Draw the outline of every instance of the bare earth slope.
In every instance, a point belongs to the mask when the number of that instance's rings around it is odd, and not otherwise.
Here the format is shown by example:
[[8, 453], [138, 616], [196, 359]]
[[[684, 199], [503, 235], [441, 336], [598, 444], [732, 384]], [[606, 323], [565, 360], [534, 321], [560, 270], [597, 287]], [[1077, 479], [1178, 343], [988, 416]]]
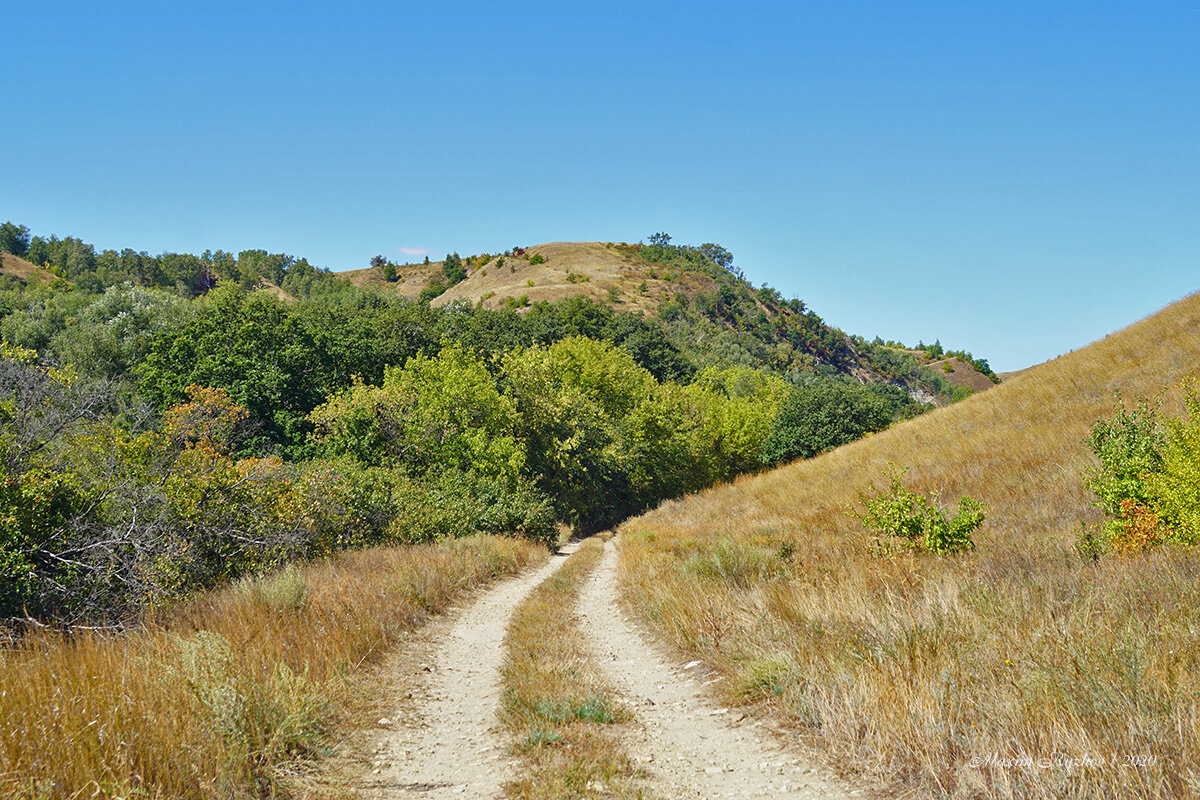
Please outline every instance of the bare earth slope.
[[[598, 301], [610, 302], [619, 310], [637, 309], [651, 313], [665, 297], [678, 288], [678, 282], [663, 280], [645, 263], [633, 260], [608, 244], [600, 242], [552, 242], [524, 248], [522, 255], [491, 256], [484, 263], [464, 256], [467, 277], [432, 301], [435, 306], [458, 300], [481, 302], [487, 308], [497, 308], [523, 297], [529, 302], [552, 301], [582, 294]], [[397, 281], [389, 283], [383, 279], [381, 270], [372, 268], [338, 272], [354, 284], [414, 298], [435, 279], [441, 279], [443, 261], [397, 267]], [[531, 264], [535, 256], [541, 256], [543, 263]]]

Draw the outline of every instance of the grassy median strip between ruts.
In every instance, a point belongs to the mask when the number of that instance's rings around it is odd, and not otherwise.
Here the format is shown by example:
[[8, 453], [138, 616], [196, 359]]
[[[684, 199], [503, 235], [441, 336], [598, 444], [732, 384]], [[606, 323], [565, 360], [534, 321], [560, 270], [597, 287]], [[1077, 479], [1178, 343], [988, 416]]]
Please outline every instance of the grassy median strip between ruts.
[[199, 597], [158, 624], [117, 634], [30, 634], [0, 649], [0, 796], [14, 798], [134, 797], [191, 800], [285, 797], [312, 791], [291, 791], [307, 769], [302, 763], [331, 753], [336, 737], [360, 715], [368, 669], [400, 636], [472, 589], [544, 558], [546, 549], [519, 540], [473, 537], [427, 545], [353, 551], [321, 563], [291, 566]]
[[519, 606], [510, 624], [506, 641], [508, 654], [503, 673], [505, 693], [501, 716], [514, 738], [513, 751], [522, 760], [522, 775], [505, 785], [506, 796], [515, 800], [556, 800], [569, 797], [640, 798], [652, 797], [641, 784], [641, 772], [624, 752], [616, 728], [631, 719], [630, 711], [618, 702], [615, 692], [601, 679], [572, 613], [582, 586], [603, 554], [604, 541], [598, 536], [585, 540], [575, 554]]

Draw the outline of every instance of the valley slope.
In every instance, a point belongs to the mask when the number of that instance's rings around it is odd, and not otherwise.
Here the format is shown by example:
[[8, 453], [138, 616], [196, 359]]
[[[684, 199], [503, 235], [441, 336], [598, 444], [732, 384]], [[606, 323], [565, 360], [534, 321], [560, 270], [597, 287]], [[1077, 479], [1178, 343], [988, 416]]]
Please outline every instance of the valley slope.
[[[1173, 796], [1187, 794], [1179, 775], [1200, 774], [1200, 739], [1193, 721], [1200, 715], [1200, 558], [1193, 548], [1162, 548], [1143, 555], [1089, 561], [1074, 550], [1082, 528], [1101, 521], [1083, 477], [1095, 461], [1084, 441], [1095, 420], [1111, 415], [1115, 396], [1155, 395], [1200, 369], [1200, 295], [1195, 295], [1083, 349], [1030, 369], [994, 389], [816, 457], [668, 503], [622, 526], [625, 602], [674, 645], [722, 670], [730, 700], [762, 703], [843, 769], [870, 772], [907, 791], [956, 796], [1046, 796]], [[862, 508], [861, 493], [879, 489], [890, 462], [908, 470], [904, 484], [949, 504], [966, 494], [990, 506], [974, 552], [948, 557], [881, 551], [849, 511]], [[1165, 409], [1179, 411], [1178, 390], [1171, 389]], [[1137, 767], [1122, 768], [1128, 755], [1141, 757]], [[1097, 759], [1095, 768], [1079, 769], [1082, 758]], [[1038, 769], [1039, 759], [1060, 759]]]

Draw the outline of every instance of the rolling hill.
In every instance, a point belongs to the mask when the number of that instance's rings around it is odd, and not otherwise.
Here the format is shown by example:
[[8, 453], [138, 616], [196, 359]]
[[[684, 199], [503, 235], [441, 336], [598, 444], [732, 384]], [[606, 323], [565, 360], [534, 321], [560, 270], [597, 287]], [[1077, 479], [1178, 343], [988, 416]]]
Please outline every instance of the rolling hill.
[[801, 301], [785, 300], [775, 289], [753, 287], [738, 271], [698, 256], [702, 248], [597, 242], [555, 242], [510, 250], [502, 255], [484, 254], [462, 258], [463, 277], [446, 287], [445, 262], [393, 265], [396, 280], [387, 280], [382, 266], [336, 273], [354, 285], [413, 299], [426, 297], [437, 307], [461, 300], [492, 309], [527, 308], [532, 304], [583, 296], [620, 312], [631, 312], [662, 319], [673, 329], [676, 343], [688, 349], [718, 350], [732, 363], [762, 363], [782, 373], [843, 374], [865, 383], [882, 383], [902, 387], [919, 402], [942, 403], [995, 385], [987, 374], [963, 359], [932, 360], [920, 352], [872, 343], [828, 325]]
[[[626, 602], [674, 645], [720, 669], [729, 700], [762, 703], [844, 770], [870, 772], [902, 791], [943, 796], [1179, 796], [1188, 793], [1179, 775], [1200, 773], [1200, 584], [1200, 553], [1181, 547], [1091, 562], [1074, 550], [1082, 529], [1101, 520], [1082, 478], [1095, 461], [1084, 441], [1093, 422], [1113, 413], [1114, 398], [1156, 394], [1200, 370], [1200, 295], [1194, 295], [1083, 349], [1030, 369], [997, 387], [818, 457], [665, 504], [621, 527]], [[905, 484], [946, 504], [967, 495], [990, 506], [975, 551], [953, 558], [881, 551], [850, 512], [882, 484], [889, 463], [908, 469]], [[1167, 394], [1166, 410], [1179, 411], [1178, 391]], [[1123, 768], [1127, 754], [1144, 754], [1137, 767]]]

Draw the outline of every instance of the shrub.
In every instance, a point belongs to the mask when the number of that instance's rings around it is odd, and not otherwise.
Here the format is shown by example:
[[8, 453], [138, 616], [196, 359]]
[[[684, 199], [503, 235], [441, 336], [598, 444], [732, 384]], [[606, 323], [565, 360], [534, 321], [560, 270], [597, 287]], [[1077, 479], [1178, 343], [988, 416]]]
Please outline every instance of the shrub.
[[1169, 541], [1192, 545], [1200, 543], [1200, 390], [1194, 378], [1182, 383], [1186, 416], [1182, 418], [1162, 417], [1162, 397], [1152, 401], [1139, 397], [1128, 410], [1119, 400], [1112, 418], [1096, 421], [1086, 441], [1101, 463], [1085, 476], [1085, 483], [1096, 495], [1096, 506], [1109, 514], [1102, 530], [1112, 550], [1125, 553], [1141, 551]]
[[541, 254], [540, 253], [532, 255], [529, 259], [529, 265], [537, 265], [541, 264], [546, 263], [547, 259]]
[[902, 545], [916, 551], [934, 552], [940, 555], [960, 553], [975, 547], [971, 534], [980, 527], [985, 518], [986, 504], [965, 496], [958, 501], [957, 513], [949, 518], [937, 492], [927, 496], [919, 495], [903, 486], [903, 477], [907, 470], [890, 463], [888, 471], [889, 487], [886, 492], [873, 496], [860, 492], [859, 496], [865, 507], [863, 512], [850, 511], [876, 537], [882, 550], [889, 551], [891, 540], [898, 539]]
[[457, 253], [453, 253], [446, 256], [443, 263], [442, 272], [447, 281], [449, 286], [455, 285], [466, 278], [466, 270], [461, 258]]
[[418, 303], [426, 304], [439, 296], [445, 292], [447, 288], [445, 284], [435, 278], [420, 292], [418, 299]]
[[467, 536], [482, 533], [523, 538], [551, 546], [558, 535], [555, 512], [548, 496], [523, 479], [505, 481], [454, 470], [448, 470], [427, 482], [404, 482], [398, 485], [398, 514], [391, 524], [388, 541], [412, 543]]
[[[1151, 531], [1160, 527], [1157, 516], [1151, 508], [1151, 499], [1147, 484], [1148, 477], [1162, 471], [1165, 434], [1160, 417], [1162, 398], [1151, 401], [1141, 396], [1127, 409], [1119, 399], [1113, 417], [1094, 422], [1085, 442], [1099, 459], [1099, 465], [1085, 476], [1085, 485], [1096, 494], [1095, 506], [1110, 516], [1101, 529], [1110, 549], [1120, 552], [1133, 552], [1161, 542], [1164, 537]], [[1079, 546], [1090, 545], [1089, 555], [1093, 557], [1101, 551], [1097, 543], [1090, 541]]]

